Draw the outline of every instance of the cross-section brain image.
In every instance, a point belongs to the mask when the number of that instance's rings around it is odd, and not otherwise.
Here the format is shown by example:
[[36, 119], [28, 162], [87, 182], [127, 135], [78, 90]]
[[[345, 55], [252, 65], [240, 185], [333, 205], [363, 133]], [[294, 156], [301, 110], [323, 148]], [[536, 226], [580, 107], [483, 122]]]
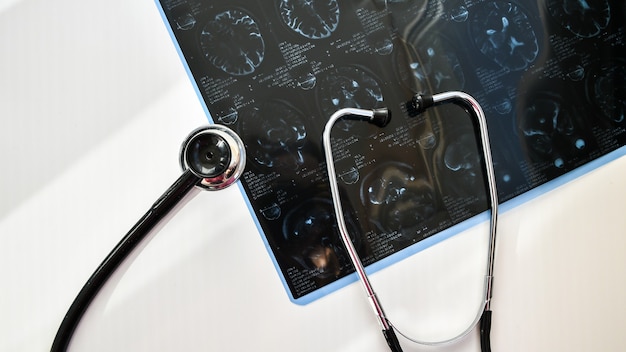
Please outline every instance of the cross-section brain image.
[[496, 1], [487, 3], [480, 7], [476, 6], [471, 18], [470, 29], [474, 42], [480, 52], [503, 68], [513, 71], [525, 70], [537, 57], [539, 52], [537, 36], [529, 21], [528, 17], [524, 11], [512, 2], [503, 2]]
[[429, 40], [423, 41], [423, 43], [415, 43], [415, 51], [412, 51], [413, 56], [408, 64], [412, 75], [412, 79], [416, 81], [419, 91], [434, 93], [450, 90], [462, 90], [465, 83], [465, 77], [457, 55], [449, 44], [439, 37], [434, 37]]
[[187, 30], [191, 29], [195, 26], [196, 22], [196, 20], [192, 14], [190, 13], [184, 13], [182, 14], [176, 18], [176, 28], [180, 30]]
[[564, 168], [571, 157], [587, 149], [588, 143], [582, 135], [573, 112], [557, 98], [546, 96], [539, 96], [529, 101], [523, 111], [523, 115], [519, 122], [519, 127], [528, 147], [536, 161], [547, 161], [552, 163], [555, 168]]
[[244, 140], [250, 153], [249, 157], [257, 163], [266, 167], [279, 167], [294, 170], [298, 169], [304, 162], [304, 157], [302, 152], [306, 139], [307, 133], [303, 114], [285, 102], [277, 101], [270, 101], [255, 110], [251, 117], [243, 121], [243, 130]]
[[265, 54], [265, 44], [258, 24], [250, 15], [240, 10], [234, 9], [219, 13], [203, 27], [200, 36], [200, 44], [204, 57], [218, 69], [230, 75], [237, 76], [247, 75], [253, 73], [263, 61]]
[[[355, 67], [341, 67], [326, 74], [319, 86], [319, 98], [325, 117], [330, 117], [333, 113], [342, 108], [356, 108], [371, 109], [379, 107], [383, 100], [382, 91], [377, 81], [365, 71]], [[355, 122], [353, 121], [338, 121], [335, 127], [347, 131]]]
[[585, 38], [593, 37], [599, 34], [608, 26], [611, 16], [611, 9], [608, 0], [548, 0], [546, 4], [550, 15], [565, 28], [577, 36]]
[[364, 177], [360, 192], [361, 201], [369, 210], [369, 219], [381, 230], [388, 233], [395, 231], [402, 234], [413, 235], [420, 228], [425, 227], [424, 222], [431, 218], [436, 212], [437, 206], [434, 188], [410, 166], [403, 163], [390, 162], [383, 164]]
[[468, 20], [469, 14], [468, 8], [462, 5], [459, 5], [459, 6], [453, 9], [452, 10], [450, 16], [451, 19], [456, 22], [464, 22]]
[[626, 65], [624, 61], [616, 60], [602, 67], [597, 73], [590, 77], [590, 82], [589, 86], [590, 94], [590, 98], [599, 109], [603, 117], [616, 124], [622, 124], [626, 123]]
[[[292, 209], [286, 216], [283, 223], [281, 245], [294, 261], [298, 263], [301, 269], [305, 269], [314, 272], [318, 278], [335, 277], [339, 276], [343, 267], [347, 265], [347, 258], [343, 251], [343, 244], [340, 238], [331, 201], [323, 198], [312, 198]], [[346, 224], [349, 234], [353, 239], [354, 247], [359, 247], [360, 240], [352, 236], [357, 233], [351, 216], [345, 216]]]
[[441, 157], [439, 168], [442, 175], [446, 178], [441, 182], [445, 182], [446, 190], [452, 191], [455, 195], [460, 196], [477, 195], [482, 199], [485, 193], [483, 189], [484, 184], [482, 171], [481, 158], [476, 146], [476, 138], [470, 129], [463, 133], [459, 134], [448, 140], [444, 141], [442, 148], [443, 150]]
[[282, 21], [292, 30], [302, 36], [309, 39], [321, 39], [329, 37], [337, 28], [339, 22], [340, 12], [337, 0], [281, 0], [279, 4], [279, 9]]

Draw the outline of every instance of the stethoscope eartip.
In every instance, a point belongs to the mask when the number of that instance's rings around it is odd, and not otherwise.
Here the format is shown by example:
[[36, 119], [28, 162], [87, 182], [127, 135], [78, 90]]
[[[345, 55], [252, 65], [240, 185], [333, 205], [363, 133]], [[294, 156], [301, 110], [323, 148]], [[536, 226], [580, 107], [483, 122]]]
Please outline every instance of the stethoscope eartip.
[[370, 120], [369, 122], [372, 123], [377, 126], [382, 128], [384, 127], [390, 122], [391, 118], [391, 112], [388, 108], [384, 107], [382, 108], [374, 109], [373, 111], [373, 115]]
[[415, 94], [411, 100], [407, 102], [405, 106], [407, 110], [408, 115], [411, 117], [415, 117], [424, 112], [428, 108], [434, 105], [433, 97], [431, 95], [419, 94]]

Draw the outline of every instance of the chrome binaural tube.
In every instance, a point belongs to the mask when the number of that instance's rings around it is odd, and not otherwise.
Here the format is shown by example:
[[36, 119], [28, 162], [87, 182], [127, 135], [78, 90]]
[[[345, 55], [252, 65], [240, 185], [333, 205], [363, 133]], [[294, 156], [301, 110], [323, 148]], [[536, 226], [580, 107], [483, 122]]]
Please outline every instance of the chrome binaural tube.
[[331, 130], [335, 123], [340, 119], [345, 117], [355, 119], [364, 120], [382, 127], [386, 125], [389, 119], [389, 113], [387, 109], [368, 110], [353, 108], [345, 108], [339, 110], [332, 114], [325, 126], [323, 134], [323, 143], [330, 186], [336, 218], [341, 238], [358, 277], [366, 293], [369, 302], [373, 309], [391, 351], [398, 352], [402, 351], [394, 331], [387, 318], [380, 302], [370, 283], [361, 260], [350, 238], [345, 221], [338, 187], [333, 155], [331, 145]]
[[[464, 108], [478, 126], [480, 137], [480, 146], [483, 152], [484, 170], [486, 174], [491, 214], [486, 277], [484, 285], [484, 300], [473, 322], [461, 333], [451, 338], [437, 342], [415, 340], [399, 332], [403, 336], [413, 342], [424, 345], [439, 345], [451, 343], [467, 335], [480, 321], [480, 328], [481, 348], [483, 352], [490, 351], [490, 341], [491, 313], [490, 304], [493, 288], [493, 275], [495, 258], [496, 233], [498, 210], [498, 198], [486, 118], [482, 109], [477, 101], [467, 93], [454, 91], [431, 95], [418, 94], [406, 105], [409, 116], [416, 116], [431, 107], [451, 103], [458, 105]], [[392, 351], [402, 351], [394, 331], [395, 328], [387, 318], [380, 302], [369, 280], [362, 263], [348, 233], [343, 214], [331, 144], [331, 131], [336, 121], [342, 118], [348, 118], [367, 121], [383, 127], [388, 123], [390, 114], [386, 111], [349, 108], [339, 110], [332, 115], [326, 124], [323, 134], [323, 144], [326, 161], [330, 187], [337, 221], [341, 238], [369, 301]]]

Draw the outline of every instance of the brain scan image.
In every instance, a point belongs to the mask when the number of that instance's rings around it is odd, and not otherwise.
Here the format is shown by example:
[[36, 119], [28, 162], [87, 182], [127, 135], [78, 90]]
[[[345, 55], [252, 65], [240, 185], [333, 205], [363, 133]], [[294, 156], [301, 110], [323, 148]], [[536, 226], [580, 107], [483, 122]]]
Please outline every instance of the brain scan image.
[[407, 0], [373, 0], [380, 3], [379, 8], [384, 9], [393, 17], [392, 22], [401, 32], [412, 31], [416, 30], [418, 26], [428, 29], [434, 18], [449, 10], [444, 8], [450, 0], [444, 1], [439, 1], [427, 0], [423, 1]]
[[200, 34], [200, 44], [203, 55], [214, 67], [230, 75], [241, 76], [253, 73], [261, 64], [265, 55], [265, 43], [257, 23], [250, 15], [240, 10], [233, 9], [219, 13], [206, 23]]
[[297, 86], [303, 90], [310, 90], [315, 87], [317, 80], [317, 78], [313, 73], [309, 72], [297, 78], [296, 81]]
[[611, 18], [611, 9], [608, 0], [547, 0], [546, 5], [551, 16], [562, 26], [577, 36], [584, 38], [588, 38], [593, 37], [601, 33], [608, 25]]
[[442, 183], [445, 183], [446, 192], [451, 191], [457, 196], [462, 196], [477, 195], [481, 198], [485, 197], [481, 158], [476, 145], [476, 137], [471, 129], [467, 129], [460, 133], [453, 134], [453, 138], [449, 138], [441, 143], [442, 149], [438, 167], [443, 177]]
[[340, 12], [337, 0], [280, 0], [279, 5], [279, 10], [281, 19], [291, 30], [308, 39], [321, 39], [330, 37], [332, 33], [336, 30], [339, 23]]
[[352, 166], [348, 168], [337, 172], [337, 175], [342, 182], [346, 184], [355, 184], [358, 182], [360, 175], [358, 170], [356, 166]]
[[439, 37], [435, 37], [427, 40], [422, 44], [415, 44], [415, 48], [413, 51], [413, 57], [408, 61], [409, 71], [413, 80], [416, 81], [420, 91], [434, 93], [451, 90], [462, 90], [465, 84], [465, 77], [457, 55], [449, 44]]
[[577, 126], [577, 121], [574, 114], [560, 99], [548, 95], [536, 97], [528, 101], [523, 111], [523, 115], [519, 122], [519, 128], [528, 148], [533, 154], [535, 161], [546, 161], [551, 162], [555, 168], [564, 168], [569, 158], [585, 150], [588, 142], [581, 136]]
[[213, 114], [218, 122], [225, 125], [231, 125], [235, 123], [239, 117], [239, 113], [235, 107], [231, 106], [226, 107], [215, 111]]
[[[509, 151], [500, 151], [493, 154], [493, 163], [495, 171], [495, 177], [498, 188], [499, 195], [500, 193], [501, 195], [503, 190], [514, 186], [516, 179], [520, 177], [516, 172], [518, 170], [513, 170], [510, 165], [512, 161], [517, 160], [517, 158], [514, 158]], [[501, 199], [501, 201], [505, 201], [507, 199]]]
[[579, 81], [583, 79], [585, 74], [585, 69], [582, 65], [578, 65], [569, 69], [566, 73], [566, 75], [570, 80], [575, 81]]
[[296, 170], [305, 163], [302, 151], [306, 141], [307, 131], [303, 114], [287, 103], [280, 101], [268, 101], [253, 112], [249, 118], [242, 121], [244, 141], [250, 154], [248, 157], [260, 165], [271, 168], [277, 167], [289, 170]]
[[192, 29], [195, 25], [196, 23], [196, 19], [191, 13], [187, 12], [182, 14], [181, 14], [177, 17], [176, 18], [176, 28], [180, 30], [188, 30]]
[[172, 12], [170, 17], [173, 21], [172, 25], [173, 29], [181, 31], [187, 31], [193, 29], [197, 23], [197, 19], [195, 17], [191, 8], [186, 4], [181, 4], [180, 6], [176, 6], [171, 9]]
[[[377, 81], [365, 71], [355, 67], [341, 67], [324, 76], [318, 89], [321, 106], [326, 118], [330, 117], [333, 113], [342, 108], [356, 108], [371, 109], [380, 107], [383, 100], [382, 91]], [[354, 125], [355, 121], [349, 121], [343, 120], [336, 123], [335, 128], [347, 131]]]
[[503, 2], [496, 1], [483, 4], [482, 8], [477, 6], [471, 17], [470, 30], [473, 40], [480, 52], [503, 68], [512, 71], [518, 71], [526, 69], [537, 57], [539, 52], [538, 40], [536, 34], [529, 21], [528, 17], [523, 10], [512, 2]]
[[270, 220], [275, 220], [279, 218], [282, 214], [282, 210], [278, 204], [274, 202], [268, 206], [261, 207], [260, 209], [261, 213], [265, 219]]
[[[300, 268], [314, 272], [318, 278], [338, 277], [341, 273], [342, 268], [349, 262], [343, 251], [343, 246], [335, 220], [334, 209], [330, 200], [319, 198], [311, 198], [294, 208], [286, 215], [283, 223], [281, 245], [290, 255], [292, 260], [299, 264]], [[352, 218], [346, 215], [346, 225], [351, 236], [357, 233]], [[360, 241], [353, 238], [353, 242], [358, 249]]]
[[596, 74], [589, 76], [590, 82], [588, 85], [588, 96], [599, 109], [603, 117], [616, 124], [622, 124], [626, 123], [626, 65], [624, 61], [615, 61], [600, 68]]
[[508, 115], [513, 109], [513, 102], [509, 95], [501, 90], [502, 91], [496, 91], [490, 94], [490, 98], [493, 102], [493, 107], [496, 112], [501, 115]]
[[361, 186], [360, 193], [361, 202], [368, 210], [369, 219], [382, 231], [389, 233], [396, 231], [401, 234], [409, 236], [416, 234], [418, 230], [426, 226], [425, 222], [435, 215], [437, 208], [435, 190], [429, 182], [421, 176], [410, 166], [404, 163], [390, 162], [381, 165], [365, 176]]
[[466, 6], [461, 5], [451, 11], [450, 17], [453, 21], [458, 22], [466, 22], [469, 16], [469, 12]]
[[382, 39], [378, 39], [374, 41], [372, 45], [374, 49], [375, 52], [380, 55], [388, 55], [392, 53], [394, 48], [394, 46], [393, 41], [389, 38], [384, 38]]

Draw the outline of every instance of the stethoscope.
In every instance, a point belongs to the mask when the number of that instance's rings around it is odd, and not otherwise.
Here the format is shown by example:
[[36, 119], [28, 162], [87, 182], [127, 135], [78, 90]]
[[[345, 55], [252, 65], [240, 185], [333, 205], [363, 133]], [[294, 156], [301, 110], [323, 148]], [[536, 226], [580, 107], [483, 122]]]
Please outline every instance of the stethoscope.
[[[416, 95], [406, 106], [410, 116], [414, 117], [422, 113], [428, 108], [448, 103], [452, 103], [461, 106], [473, 119], [478, 126], [480, 137], [480, 143], [483, 153], [483, 164], [486, 172], [491, 212], [487, 270], [483, 293], [484, 301], [473, 322], [462, 332], [456, 336], [442, 341], [421, 341], [413, 339], [401, 333], [402, 336], [415, 343], [429, 346], [446, 344], [456, 341], [467, 335], [480, 321], [480, 339], [482, 352], [490, 352], [491, 304], [494, 266], [498, 201], [495, 177], [486, 120], [484, 113], [478, 102], [471, 96], [462, 92], [446, 92], [430, 96], [421, 94]], [[361, 283], [382, 330], [384, 336], [392, 352], [401, 352], [402, 350], [395, 332], [397, 330], [386, 317], [382, 306], [369, 280], [368, 276], [352, 242], [345, 221], [340, 197], [331, 144], [331, 131], [336, 121], [343, 118], [369, 122], [382, 128], [390, 121], [390, 112], [386, 109], [369, 110], [350, 108], [345, 108], [339, 110], [332, 115], [326, 124], [323, 134], [323, 140], [327, 169], [335, 213], [342, 242], [346, 248], [351, 262]]]
[[[74, 332], [87, 309], [100, 290], [113, 273], [145, 237], [170, 217], [197, 193], [198, 189], [213, 191], [223, 189], [235, 183], [243, 173], [246, 161], [245, 147], [240, 137], [230, 129], [221, 125], [210, 125], [195, 130], [184, 140], [180, 153], [180, 162], [183, 173], [150, 208], [120, 241], [97, 268], [77, 295], [63, 319], [51, 347], [51, 352], [66, 351]], [[443, 341], [433, 342], [416, 341], [401, 333], [406, 338], [418, 344], [435, 345], [450, 343], [466, 336], [479, 321], [482, 352], [490, 351], [491, 306], [497, 218], [497, 193], [485, 116], [478, 102], [468, 94], [461, 92], [447, 92], [430, 96], [418, 94], [406, 105], [410, 116], [417, 116], [430, 107], [448, 103], [460, 105], [473, 117], [479, 128], [491, 208], [490, 234], [487, 273], [484, 288], [484, 302], [477, 317], [467, 329], [457, 336]], [[345, 222], [339, 194], [330, 140], [332, 128], [336, 121], [343, 118], [370, 122], [380, 127], [386, 126], [391, 118], [389, 110], [385, 108], [372, 110], [353, 108], [345, 108], [337, 111], [329, 118], [323, 133], [323, 144], [332, 198], [341, 239], [365, 291], [391, 351], [396, 352], [402, 351], [394, 327], [385, 315], [382, 306], [371, 285], [362, 263], [351, 241]]]

